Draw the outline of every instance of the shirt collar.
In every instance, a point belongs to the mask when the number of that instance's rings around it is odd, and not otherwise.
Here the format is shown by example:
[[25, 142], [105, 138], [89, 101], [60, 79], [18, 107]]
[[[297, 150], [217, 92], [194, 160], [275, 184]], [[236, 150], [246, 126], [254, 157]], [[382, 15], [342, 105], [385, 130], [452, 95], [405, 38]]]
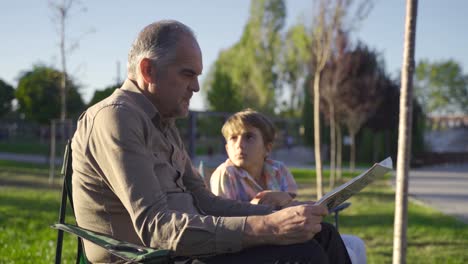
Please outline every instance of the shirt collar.
[[153, 122], [153, 123], [159, 127], [166, 128], [174, 124], [175, 120], [171, 118], [172, 119], [163, 119], [158, 110], [150, 100], [150, 99], [145, 96], [137, 85], [133, 80], [126, 79], [121, 88], [123, 90], [130, 92], [130, 95], [148, 116]]

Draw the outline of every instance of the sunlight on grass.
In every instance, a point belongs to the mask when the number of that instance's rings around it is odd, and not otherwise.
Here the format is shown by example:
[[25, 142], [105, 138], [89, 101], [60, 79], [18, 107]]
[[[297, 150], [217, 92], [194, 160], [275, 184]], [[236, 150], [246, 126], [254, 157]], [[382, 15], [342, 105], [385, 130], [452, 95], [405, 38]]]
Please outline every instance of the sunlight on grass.
[[[353, 204], [339, 215], [340, 233], [357, 235], [365, 241], [367, 252], [368, 263], [392, 263], [393, 239], [394, 204], [395, 194], [389, 180], [391, 176], [387, 174], [384, 178], [373, 183], [349, 200]], [[423, 205], [416, 204], [409, 202], [407, 238], [408, 242], [407, 253], [407, 263], [468, 263], [468, 226], [452, 217], [446, 216], [435, 210]], [[315, 179], [310, 179], [306, 182], [303, 178], [299, 183], [299, 196], [301, 200], [316, 200], [316, 191], [314, 183]], [[332, 217], [327, 217], [326, 221], [333, 222]], [[324, 181], [324, 186], [328, 186], [328, 181]]]
[[[57, 221], [60, 198], [60, 185], [58, 176], [52, 186], [48, 184], [48, 168], [38, 168], [33, 165], [24, 165], [6, 162], [0, 163], [0, 263], [53, 263], [55, 253], [56, 231], [48, 227], [53, 223]], [[378, 180], [350, 199], [352, 205], [340, 214], [340, 233], [359, 235], [365, 241], [367, 249], [368, 263], [391, 263], [393, 242], [394, 192], [390, 186], [390, 176], [386, 175], [383, 180]], [[468, 225], [462, 223], [451, 217], [446, 216], [428, 207], [417, 204], [410, 203], [408, 217], [408, 236], [407, 263], [468, 263]], [[299, 170], [291, 169], [299, 184], [299, 196], [301, 200], [315, 200], [315, 177], [312, 170]], [[63, 258], [63, 263], [74, 263], [76, 248], [76, 238], [70, 235], [65, 235]], [[342, 182], [349, 179], [356, 174], [346, 174]], [[68, 222], [73, 223], [72, 217], [68, 217]], [[328, 186], [327, 179], [323, 185]], [[330, 217], [326, 221], [333, 222]]]
[[[58, 220], [58, 213], [60, 197], [60, 192], [57, 190], [42, 190], [29, 188], [1, 187], [0, 202], [0, 246], [0, 255], [2, 259], [0, 263], [53, 263], [55, 255], [56, 239], [56, 231], [50, 228], [50, 225]], [[63, 263], [74, 263], [75, 252], [76, 248], [76, 238], [65, 234], [63, 257]]]

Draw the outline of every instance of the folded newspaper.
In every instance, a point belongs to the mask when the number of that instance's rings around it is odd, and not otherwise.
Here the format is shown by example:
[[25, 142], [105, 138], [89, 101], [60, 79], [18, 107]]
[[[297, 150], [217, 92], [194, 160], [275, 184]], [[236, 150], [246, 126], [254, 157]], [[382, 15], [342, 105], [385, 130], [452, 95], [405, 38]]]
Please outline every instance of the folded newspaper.
[[326, 205], [329, 210], [339, 205], [361, 190], [377, 178], [381, 177], [391, 170], [393, 169], [392, 160], [390, 156], [384, 160], [380, 162], [375, 164], [369, 169], [353, 179], [325, 194], [317, 203], [321, 205]]

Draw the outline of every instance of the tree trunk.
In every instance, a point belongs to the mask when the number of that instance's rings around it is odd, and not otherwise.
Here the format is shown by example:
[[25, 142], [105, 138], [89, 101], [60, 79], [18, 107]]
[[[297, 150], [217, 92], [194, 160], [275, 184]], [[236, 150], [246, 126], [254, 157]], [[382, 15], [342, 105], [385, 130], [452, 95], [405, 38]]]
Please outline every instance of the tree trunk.
[[330, 127], [330, 171], [329, 186], [332, 190], [335, 184], [335, 173], [336, 169], [335, 165], [336, 157], [336, 144], [335, 115], [334, 105], [333, 102], [329, 102]]
[[400, 104], [399, 118], [398, 145], [396, 180], [395, 215], [394, 227], [393, 260], [393, 264], [402, 264], [406, 263], [406, 253], [407, 241], [406, 237], [407, 223], [408, 178], [409, 163], [410, 159], [411, 147], [412, 111], [412, 103], [413, 97], [412, 93], [413, 87], [414, 59], [415, 36], [416, 30], [417, 6], [417, 0], [407, 0], [406, 5], [405, 33], [403, 61], [401, 79]]
[[319, 87], [320, 81], [320, 71], [315, 71], [314, 78], [314, 147], [316, 172], [317, 192], [317, 201], [323, 196], [323, 182], [322, 167], [321, 152], [320, 129], [320, 111], [319, 113], [320, 93]]
[[66, 117], [66, 94], [67, 96], [66, 89], [67, 88], [66, 83], [67, 74], [66, 67], [66, 62], [65, 39], [65, 34], [66, 30], [65, 25], [65, 21], [67, 12], [66, 8], [61, 10], [60, 23], [60, 51], [61, 55], [62, 75], [60, 88], [61, 104], [60, 119], [62, 123], [65, 121]]
[[339, 123], [337, 124], [336, 125], [336, 132], [337, 142], [337, 146], [336, 161], [337, 159], [336, 168], [336, 175], [337, 181], [341, 180], [342, 174], [342, 136], [341, 127]]
[[350, 167], [350, 172], [353, 173], [355, 169], [355, 163], [356, 157], [355, 159], [356, 152], [355, 135], [356, 133], [350, 131]]

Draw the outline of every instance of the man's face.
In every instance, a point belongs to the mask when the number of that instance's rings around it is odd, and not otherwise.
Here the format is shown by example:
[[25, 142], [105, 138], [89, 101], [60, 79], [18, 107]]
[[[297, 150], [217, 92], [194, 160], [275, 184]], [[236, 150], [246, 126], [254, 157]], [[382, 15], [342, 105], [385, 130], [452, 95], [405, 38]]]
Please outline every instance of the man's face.
[[156, 106], [161, 115], [165, 118], [187, 117], [189, 110], [189, 103], [193, 93], [199, 91], [199, 86], [198, 77], [202, 71], [202, 58], [201, 51], [196, 40], [188, 36], [182, 36], [176, 48], [176, 54], [174, 59], [166, 65], [159, 68], [154, 66], [152, 72], [155, 82], [150, 84], [149, 91], [152, 96]]
[[259, 129], [254, 127], [245, 127], [240, 132], [230, 135], [228, 139], [227, 137], [226, 150], [229, 158], [234, 165], [245, 169], [248, 171], [255, 167], [263, 167], [264, 160], [270, 150], [270, 147], [265, 145], [262, 135]]

